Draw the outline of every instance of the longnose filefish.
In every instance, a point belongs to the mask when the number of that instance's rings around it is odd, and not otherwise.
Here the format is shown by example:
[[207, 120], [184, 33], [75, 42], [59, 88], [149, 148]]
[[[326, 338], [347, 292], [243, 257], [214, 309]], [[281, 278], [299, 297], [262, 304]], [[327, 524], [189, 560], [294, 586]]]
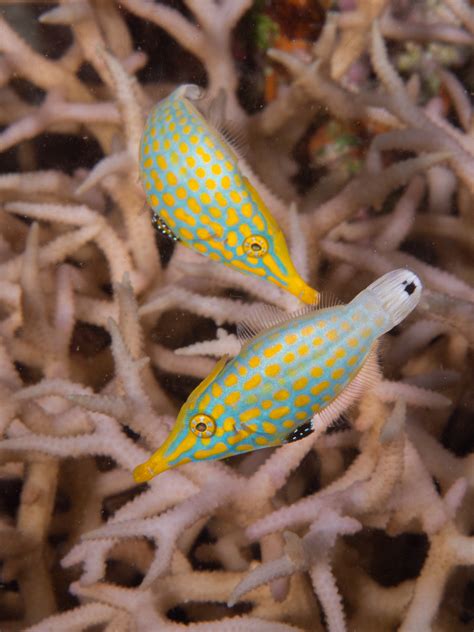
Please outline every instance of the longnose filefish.
[[[313, 432], [326, 407], [347, 390], [373, 350], [378, 338], [403, 320], [417, 306], [423, 286], [415, 273], [402, 269], [387, 273], [358, 294], [350, 303], [326, 309], [305, 308], [296, 316], [283, 321], [250, 338], [236, 357], [227, 362], [225, 358], [219, 361], [213, 371], [191, 394], [179, 412], [175, 425], [165, 442], [148, 460], [134, 470], [136, 482], [143, 482], [166, 470], [191, 461], [217, 459], [298, 440]], [[248, 337], [252, 335], [247, 326], [244, 331]]]
[[140, 172], [148, 203], [153, 210], [153, 221], [158, 229], [200, 253], [244, 273], [257, 276], [285, 289], [307, 304], [317, 304], [318, 292], [306, 284], [293, 265], [283, 233], [256, 190], [239, 169], [239, 159], [221, 134], [207, 123], [192, 101], [199, 97], [200, 91], [197, 86], [187, 85], [179, 88], [157, 104], [150, 114], [142, 138], [140, 150]]

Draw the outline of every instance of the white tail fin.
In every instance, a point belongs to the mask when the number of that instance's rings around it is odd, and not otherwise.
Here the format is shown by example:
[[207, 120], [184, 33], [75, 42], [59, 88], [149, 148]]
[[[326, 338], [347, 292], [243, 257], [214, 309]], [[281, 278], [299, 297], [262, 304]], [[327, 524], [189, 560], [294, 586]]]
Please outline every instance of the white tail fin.
[[361, 294], [368, 293], [377, 299], [383, 309], [391, 319], [392, 323], [392, 327], [396, 325], [406, 318], [417, 305], [421, 296], [422, 284], [420, 280], [414, 273], [409, 270], [403, 269], [397, 269], [382, 276], [364, 290]]

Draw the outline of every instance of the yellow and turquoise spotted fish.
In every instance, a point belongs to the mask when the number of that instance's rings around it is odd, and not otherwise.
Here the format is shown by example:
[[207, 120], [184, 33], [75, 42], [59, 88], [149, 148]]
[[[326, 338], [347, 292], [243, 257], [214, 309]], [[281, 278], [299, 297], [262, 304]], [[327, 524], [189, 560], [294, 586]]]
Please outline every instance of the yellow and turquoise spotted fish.
[[[191, 394], [179, 412], [174, 428], [163, 444], [146, 462], [135, 469], [134, 475], [136, 482], [143, 482], [166, 470], [191, 461], [219, 459], [269, 446], [274, 446], [300, 439], [313, 431], [319, 415], [323, 418], [325, 408], [347, 389], [366, 361], [378, 338], [403, 320], [416, 307], [423, 287], [416, 275], [406, 270], [395, 270], [378, 279], [346, 305], [317, 310], [306, 308], [296, 317], [280, 316], [274, 319], [282, 321], [247, 340], [238, 355], [226, 363], [226, 358], [220, 360], [213, 371]], [[243, 327], [248, 338], [251, 334], [249, 328]]]
[[279, 226], [250, 182], [239, 170], [238, 159], [220, 133], [210, 126], [190, 100], [197, 98], [200, 92], [196, 85], [181, 86], [156, 106], [149, 116], [141, 142], [140, 153], [140, 171], [148, 202], [153, 211], [153, 220], [158, 229], [200, 253], [244, 273], [257, 276], [286, 289], [307, 304], [317, 304], [318, 292], [307, 285], [299, 275], [291, 260], [284, 236]]

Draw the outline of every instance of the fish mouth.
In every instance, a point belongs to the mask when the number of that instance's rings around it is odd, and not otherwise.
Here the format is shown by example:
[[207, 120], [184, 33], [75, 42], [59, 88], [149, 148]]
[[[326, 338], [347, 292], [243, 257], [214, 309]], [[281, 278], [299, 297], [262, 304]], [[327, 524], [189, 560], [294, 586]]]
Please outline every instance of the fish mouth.
[[163, 455], [165, 446], [162, 446], [145, 462], [137, 466], [133, 471], [133, 476], [136, 483], [143, 483], [150, 480], [159, 474], [165, 472], [171, 467]]

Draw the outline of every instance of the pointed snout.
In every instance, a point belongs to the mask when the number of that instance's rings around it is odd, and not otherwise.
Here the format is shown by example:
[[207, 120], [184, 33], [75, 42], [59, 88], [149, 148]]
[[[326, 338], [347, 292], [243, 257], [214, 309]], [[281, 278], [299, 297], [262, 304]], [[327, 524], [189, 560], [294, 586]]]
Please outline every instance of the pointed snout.
[[146, 482], [161, 473], [170, 469], [169, 465], [163, 454], [165, 450], [165, 446], [161, 446], [147, 461], [137, 466], [133, 472], [133, 476], [136, 483], [141, 483]]
[[314, 305], [318, 304], [320, 295], [318, 291], [312, 288], [304, 282], [304, 280], [299, 276], [296, 275], [289, 278], [287, 286], [288, 291], [298, 298], [306, 304], [310, 305]]

